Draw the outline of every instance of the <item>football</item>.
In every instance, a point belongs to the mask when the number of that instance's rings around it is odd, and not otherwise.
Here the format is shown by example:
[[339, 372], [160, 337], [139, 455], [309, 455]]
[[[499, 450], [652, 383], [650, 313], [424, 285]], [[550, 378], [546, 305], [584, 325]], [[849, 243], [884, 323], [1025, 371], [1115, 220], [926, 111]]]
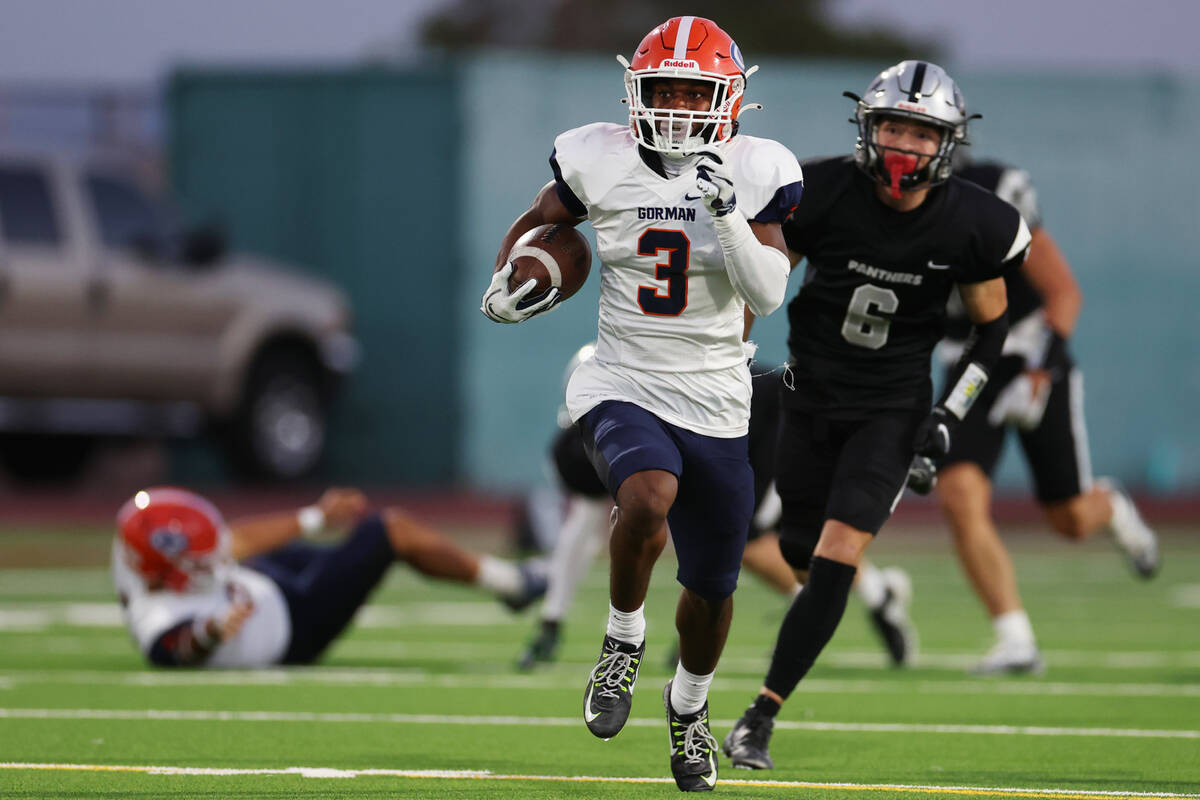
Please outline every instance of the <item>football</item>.
[[513, 271], [509, 279], [509, 290], [513, 292], [531, 278], [537, 280], [537, 286], [526, 298], [538, 297], [552, 287], [557, 287], [563, 299], [569, 298], [581, 288], [588, 276], [592, 257], [590, 247], [584, 236], [573, 227], [560, 224], [547, 224], [532, 229], [519, 238], [510, 251], [508, 258], [513, 265]]

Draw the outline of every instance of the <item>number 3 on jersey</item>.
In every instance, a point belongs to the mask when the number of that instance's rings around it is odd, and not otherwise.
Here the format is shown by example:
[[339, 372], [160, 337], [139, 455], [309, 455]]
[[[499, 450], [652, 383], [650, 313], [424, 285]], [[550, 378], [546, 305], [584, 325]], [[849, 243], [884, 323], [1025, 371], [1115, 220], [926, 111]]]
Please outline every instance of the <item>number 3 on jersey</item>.
[[649, 229], [639, 238], [637, 251], [639, 255], [658, 257], [663, 250], [667, 251], [667, 259], [656, 264], [655, 279], [667, 282], [667, 292], [663, 294], [660, 287], [643, 285], [638, 287], [637, 302], [645, 314], [660, 316], [677, 316], [686, 308], [688, 287], [686, 273], [689, 266], [690, 242], [683, 232], [677, 230]]
[[887, 317], [879, 316], [870, 312], [875, 311], [893, 315], [899, 307], [899, 299], [892, 290], [866, 283], [855, 290], [850, 300], [841, 330], [844, 339], [854, 345], [875, 350], [882, 348], [887, 342], [891, 319]]

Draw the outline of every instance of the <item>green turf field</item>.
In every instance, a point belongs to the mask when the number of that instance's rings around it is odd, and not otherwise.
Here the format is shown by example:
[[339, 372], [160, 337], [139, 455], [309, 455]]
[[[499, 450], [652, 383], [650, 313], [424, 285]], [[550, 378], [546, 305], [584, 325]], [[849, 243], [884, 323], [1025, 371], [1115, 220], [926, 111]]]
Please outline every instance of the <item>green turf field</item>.
[[[609, 743], [592, 738], [580, 720], [583, 685], [600, 643], [606, 609], [606, 563], [592, 572], [569, 619], [560, 663], [532, 675], [518, 674], [512, 665], [537, 616], [517, 616], [471, 590], [426, 582], [398, 567], [350, 632], [316, 668], [257, 672], [152, 671], [143, 668], [119, 620], [105, 568], [11, 568], [28, 560], [38, 541], [62, 548], [62, 564], [94, 561], [104, 534], [6, 532], [0, 535], [0, 798], [87, 797], [119, 798], [642, 797], [673, 795], [661, 701], [676, 591], [669, 552], [660, 563], [648, 604], [648, 649], [629, 726]], [[872, 549], [876, 563], [909, 569], [915, 584], [914, 618], [921, 632], [921, 663], [907, 672], [888, 669], [856, 599], [822, 659], [782, 712], [771, 750], [778, 768], [766, 773], [723, 768], [717, 792], [743, 798], [1091, 797], [1134, 796], [1200, 797], [1200, 545], [1195, 528], [1164, 531], [1164, 571], [1151, 583], [1134, 580], [1105, 540], [1074, 547], [1045, 535], [1010, 535], [1023, 592], [1050, 668], [1041, 678], [971, 679], [963, 671], [989, 645], [990, 629], [941, 537], [895, 526]], [[721, 739], [758, 688], [784, 602], [747, 576], [736, 598], [734, 629], [710, 699], [715, 734]]]

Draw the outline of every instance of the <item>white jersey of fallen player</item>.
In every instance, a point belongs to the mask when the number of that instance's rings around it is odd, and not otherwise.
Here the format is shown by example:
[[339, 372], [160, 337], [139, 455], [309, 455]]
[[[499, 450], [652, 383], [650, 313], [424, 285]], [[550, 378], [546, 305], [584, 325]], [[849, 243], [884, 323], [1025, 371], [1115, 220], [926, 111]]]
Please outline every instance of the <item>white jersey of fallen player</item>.
[[118, 548], [114, 547], [111, 562], [114, 585], [124, 600], [123, 611], [126, 624], [140, 651], [147, 656], [154, 644], [163, 633], [189, 619], [214, 617], [220, 619], [229, 614], [234, 597], [249, 598], [255, 606], [238, 635], [216, 646], [203, 667], [254, 668], [278, 664], [283, 657], [291, 638], [291, 622], [285, 599], [277, 585], [261, 573], [238, 565], [230, 565], [211, 589], [197, 592], [148, 591], [140, 577], [123, 562]]
[[[584, 207], [596, 234], [601, 280], [596, 356], [576, 370], [568, 386], [567, 407], [573, 421], [604, 400], [624, 400], [646, 408], [669, 423], [707, 435], [727, 438], [746, 434], [751, 390], [743, 342], [744, 304], [730, 282], [715, 228], [696, 188], [694, 169], [685, 169], [673, 179], [659, 175], [644, 162], [626, 125], [596, 123], [562, 133], [555, 141], [555, 155], [561, 177]], [[751, 220], [772, 202], [780, 188], [803, 180], [795, 155], [774, 140], [738, 135], [721, 148], [733, 175], [738, 212]]]

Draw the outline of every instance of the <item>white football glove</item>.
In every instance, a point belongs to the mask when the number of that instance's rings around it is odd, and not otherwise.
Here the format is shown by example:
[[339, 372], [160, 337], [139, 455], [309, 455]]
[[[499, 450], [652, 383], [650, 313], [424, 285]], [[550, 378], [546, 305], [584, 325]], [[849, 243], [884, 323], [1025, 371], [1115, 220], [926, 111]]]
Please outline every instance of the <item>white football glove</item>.
[[1036, 429], [1040, 424], [1044, 415], [1049, 397], [1051, 386], [1050, 381], [1042, 381], [1036, 385], [1029, 374], [1023, 373], [1012, 380], [999, 392], [988, 414], [988, 422], [996, 428], [1010, 423], [1022, 430], [1029, 431]]
[[522, 322], [536, 315], [550, 310], [556, 306], [561, 300], [558, 288], [554, 286], [537, 297], [527, 298], [536, 286], [537, 281], [532, 278], [510, 293], [507, 282], [513, 271], [513, 265], [510, 261], [501, 269], [493, 274], [488, 288], [483, 295], [480, 310], [490, 319], [498, 323], [513, 324]]
[[708, 146], [697, 151], [696, 176], [696, 187], [702, 198], [706, 207], [714, 217], [724, 216], [735, 209], [736, 203], [732, 175], [725, 161], [725, 157], [716, 147]]

